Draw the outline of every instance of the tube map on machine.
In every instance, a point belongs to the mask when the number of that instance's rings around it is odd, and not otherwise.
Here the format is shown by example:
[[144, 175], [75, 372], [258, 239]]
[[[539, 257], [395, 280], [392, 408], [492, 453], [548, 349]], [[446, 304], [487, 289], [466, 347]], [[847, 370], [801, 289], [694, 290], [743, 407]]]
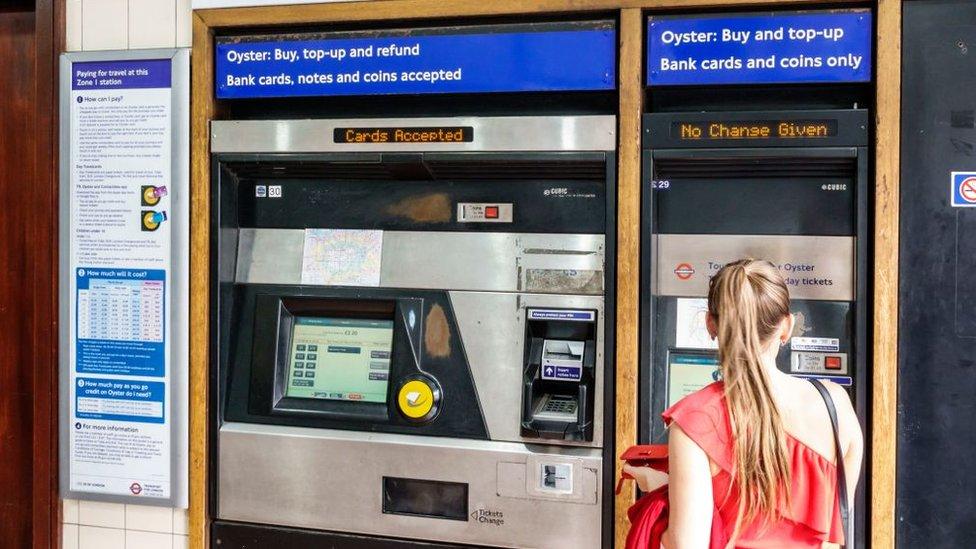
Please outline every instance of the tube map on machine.
[[615, 63], [616, 34], [612, 28], [531, 32], [447, 34], [358, 38], [323, 38], [280, 41], [239, 41], [218, 43], [216, 50], [216, 97], [223, 99], [267, 97], [542, 91], [613, 90], [616, 84]]
[[871, 79], [872, 17], [869, 10], [846, 10], [848, 11], [729, 16], [653, 17], [648, 19], [647, 70], [647, 84], [651, 86], [678, 85], [867, 82]]

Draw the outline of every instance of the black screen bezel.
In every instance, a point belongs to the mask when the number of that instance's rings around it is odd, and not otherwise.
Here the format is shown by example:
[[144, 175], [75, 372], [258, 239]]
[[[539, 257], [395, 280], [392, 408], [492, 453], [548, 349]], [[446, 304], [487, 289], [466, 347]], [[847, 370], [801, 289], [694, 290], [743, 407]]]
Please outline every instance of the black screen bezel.
[[393, 335], [391, 343], [391, 358], [400, 341], [407, 337], [402, 326], [397, 321], [398, 300], [388, 299], [348, 299], [301, 297], [258, 296], [256, 322], [263, 318], [273, 318], [275, 322], [274, 344], [272, 357], [259, 337], [255, 337], [253, 354], [252, 387], [256, 384], [263, 385], [264, 380], [271, 380], [270, 414], [281, 416], [318, 416], [339, 419], [343, 418], [381, 422], [389, 421], [393, 399], [394, 361], [391, 359], [386, 401], [382, 403], [308, 398], [287, 396], [287, 377], [295, 317], [339, 318], [385, 320], [393, 322]]

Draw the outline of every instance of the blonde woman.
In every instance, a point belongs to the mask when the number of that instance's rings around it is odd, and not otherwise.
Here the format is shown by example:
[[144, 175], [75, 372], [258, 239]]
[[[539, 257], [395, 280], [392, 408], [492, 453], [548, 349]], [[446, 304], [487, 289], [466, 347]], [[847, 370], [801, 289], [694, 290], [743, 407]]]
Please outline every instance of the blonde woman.
[[[840, 386], [825, 383], [837, 411], [840, 456], [837, 451], [832, 426], [823, 396], [812, 383], [783, 373], [776, 368], [776, 356], [789, 340], [794, 325], [788, 290], [776, 267], [765, 261], [739, 260], [724, 267], [711, 279], [708, 298], [707, 328], [710, 336], [718, 341], [722, 380], [684, 398], [662, 415], [669, 426], [669, 525], [662, 542], [667, 549], [701, 549], [709, 547], [713, 512], [718, 513], [732, 548], [821, 548], [845, 543], [843, 523], [839, 513], [837, 459], [844, 460], [849, 508], [853, 507], [853, 496], [863, 457], [863, 437], [849, 398]], [[644, 490], [657, 480], [657, 475], [647, 469], [626, 466]]]

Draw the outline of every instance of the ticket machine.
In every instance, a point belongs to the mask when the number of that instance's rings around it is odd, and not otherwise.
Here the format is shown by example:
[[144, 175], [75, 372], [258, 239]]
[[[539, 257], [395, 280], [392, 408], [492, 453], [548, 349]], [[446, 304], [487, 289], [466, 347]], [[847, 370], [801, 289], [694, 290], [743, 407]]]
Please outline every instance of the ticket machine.
[[[705, 331], [708, 281], [725, 263], [744, 257], [767, 259], [778, 267], [789, 288], [796, 325], [790, 344], [777, 357], [778, 368], [793, 375], [828, 379], [846, 386], [864, 422], [869, 374], [866, 358], [868, 296], [867, 291], [868, 112], [863, 109], [690, 112], [651, 113], [644, 116], [642, 256], [642, 439], [664, 443], [667, 434], [659, 414], [681, 398], [719, 379], [716, 345]], [[863, 513], [863, 492], [858, 509]]]
[[615, 117], [600, 115], [439, 118], [213, 121], [212, 126], [212, 361], [215, 386], [212, 447], [213, 541], [246, 539], [257, 545], [372, 547], [607, 547], [611, 544], [612, 426]]

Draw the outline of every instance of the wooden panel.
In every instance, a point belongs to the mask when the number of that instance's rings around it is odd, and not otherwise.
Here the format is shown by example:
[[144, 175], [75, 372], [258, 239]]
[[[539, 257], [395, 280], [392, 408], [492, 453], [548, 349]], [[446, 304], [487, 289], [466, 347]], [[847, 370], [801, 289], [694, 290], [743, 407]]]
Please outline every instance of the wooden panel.
[[[617, 233], [616, 372], [616, 424], [615, 453], [619, 454], [637, 442], [639, 318], [640, 200], [640, 175], [641, 119], [643, 88], [642, 80], [643, 20], [641, 9], [623, 9], [620, 17], [618, 157]], [[617, 547], [623, 547], [630, 524], [626, 512], [635, 499], [634, 483], [628, 483], [615, 500], [615, 535]], [[616, 462], [616, 478], [620, 477], [620, 463]]]
[[190, 377], [189, 384], [190, 392], [189, 519], [189, 541], [192, 548], [207, 548], [207, 457], [209, 393], [208, 389], [209, 285], [209, 187], [210, 183], [209, 164], [209, 122], [213, 116], [212, 33], [198, 16], [193, 15], [191, 114], [191, 150], [190, 319]]
[[[0, 66], [5, 68], [0, 84], [0, 133], [4, 138], [0, 143], [0, 204], [4, 205], [0, 218], [0, 354], [0, 491], [0, 530], [3, 534], [3, 543], [11, 547], [29, 547], [32, 539], [32, 464], [33, 460], [32, 409], [33, 372], [32, 343], [34, 274], [31, 235], [35, 215], [42, 213], [33, 209], [31, 187], [37, 170], [33, 160], [35, 154], [33, 84], [35, 79], [34, 12], [24, 7], [0, 8]], [[56, 338], [49, 343], [56, 345]]]
[[870, 546], [877, 549], [895, 547], [895, 512], [897, 389], [899, 216], [901, 33], [901, 0], [881, 0], [878, 7], [877, 39], [876, 179], [875, 198], [874, 345], [872, 417], [869, 438], [869, 481], [871, 513], [870, 518]]
[[35, 3], [34, 40], [35, 48], [33, 89], [35, 169], [32, 184], [27, 187], [30, 203], [27, 209], [32, 212], [29, 226], [29, 239], [32, 256], [32, 331], [29, 349], [34, 379], [31, 398], [33, 421], [32, 545], [38, 549], [56, 546], [60, 537], [61, 507], [58, 495], [58, 355], [57, 351], [58, 283], [58, 144], [58, 56], [63, 44], [64, 14], [63, 3], [52, 0], [39, 0]]
[[516, 14], [600, 11], [607, 11], [622, 8], [676, 8], [694, 9], [733, 5], [810, 4], [818, 0], [679, 0], [487, 0], [383, 0], [379, 1], [226, 9], [197, 10], [197, 12], [210, 27], [270, 25], [346, 21], [360, 21]]
[[58, 189], [56, 175], [56, 44], [61, 33], [54, 31], [56, 16], [52, 1], [8, 3], [0, 9], [0, 64], [5, 70], [0, 85], [0, 135], [7, 137], [0, 142], [0, 249], [0, 377], [0, 528], [4, 547], [51, 547], [58, 540], [60, 509], [57, 493], [57, 225]]

